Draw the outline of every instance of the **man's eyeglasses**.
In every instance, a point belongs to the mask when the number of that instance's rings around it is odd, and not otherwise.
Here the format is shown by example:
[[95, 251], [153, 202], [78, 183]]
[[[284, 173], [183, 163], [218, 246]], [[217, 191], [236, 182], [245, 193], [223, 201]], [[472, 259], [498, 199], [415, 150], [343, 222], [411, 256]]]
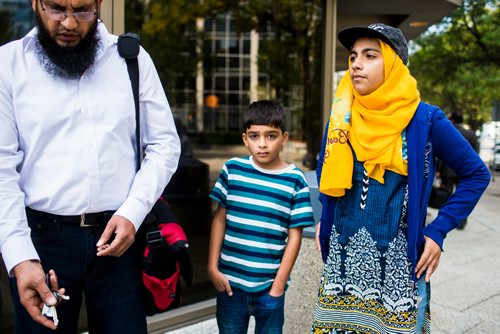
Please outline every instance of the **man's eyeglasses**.
[[70, 12], [57, 10], [49, 7], [45, 7], [42, 0], [40, 0], [41, 7], [47, 18], [57, 21], [64, 21], [67, 17], [71, 15], [77, 21], [89, 21], [93, 20], [96, 15], [98, 14], [96, 10], [92, 11], [82, 11]]

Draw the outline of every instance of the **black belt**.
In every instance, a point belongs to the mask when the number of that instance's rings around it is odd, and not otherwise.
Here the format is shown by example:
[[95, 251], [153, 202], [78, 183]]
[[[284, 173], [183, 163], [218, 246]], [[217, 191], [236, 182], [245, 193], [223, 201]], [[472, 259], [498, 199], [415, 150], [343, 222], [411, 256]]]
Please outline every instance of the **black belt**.
[[28, 207], [26, 209], [27, 214], [52, 220], [57, 223], [65, 223], [75, 225], [82, 227], [90, 227], [105, 226], [114, 213], [116, 211], [105, 211], [96, 213], [92, 213], [77, 215], [67, 216], [52, 214], [40, 211], [34, 210]]

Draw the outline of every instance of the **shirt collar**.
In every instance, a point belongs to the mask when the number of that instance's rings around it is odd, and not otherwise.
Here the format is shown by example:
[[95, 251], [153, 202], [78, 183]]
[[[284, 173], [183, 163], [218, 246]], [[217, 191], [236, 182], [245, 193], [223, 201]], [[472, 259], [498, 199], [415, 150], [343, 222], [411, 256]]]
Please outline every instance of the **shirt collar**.
[[26, 52], [31, 50], [34, 49], [35, 45], [35, 42], [37, 34], [37, 27], [33, 28], [25, 35], [22, 40], [23, 46], [24, 51]]
[[97, 31], [100, 41], [96, 56], [98, 61], [106, 52], [109, 47], [114, 44], [117, 43], [117, 36], [110, 34], [102, 21], [98, 21]]

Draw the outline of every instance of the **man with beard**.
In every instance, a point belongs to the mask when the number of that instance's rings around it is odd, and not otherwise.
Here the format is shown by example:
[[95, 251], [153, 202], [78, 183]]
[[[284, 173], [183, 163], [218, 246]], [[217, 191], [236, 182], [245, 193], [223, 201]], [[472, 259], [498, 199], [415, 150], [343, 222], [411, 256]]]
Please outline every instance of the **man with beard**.
[[[81, 302], [85, 294], [89, 333], [146, 333], [146, 319], [142, 304], [140, 279], [141, 251], [134, 241], [137, 230], [177, 168], [180, 146], [170, 108], [152, 60], [144, 49], [139, 52], [141, 137], [145, 152], [140, 172], [135, 171], [135, 116], [134, 101], [125, 61], [117, 52], [117, 36], [111, 35], [99, 19], [101, 0], [31, 0], [38, 25], [23, 38], [0, 47], [0, 160], [0, 250], [11, 279], [11, 290], [15, 308], [17, 333], [76, 333]], [[56, 305], [57, 317], [51, 317], [43, 304]], [[61, 294], [69, 295], [69, 300], [61, 300]], [[46, 284], [46, 272], [49, 277], [50, 284]]]

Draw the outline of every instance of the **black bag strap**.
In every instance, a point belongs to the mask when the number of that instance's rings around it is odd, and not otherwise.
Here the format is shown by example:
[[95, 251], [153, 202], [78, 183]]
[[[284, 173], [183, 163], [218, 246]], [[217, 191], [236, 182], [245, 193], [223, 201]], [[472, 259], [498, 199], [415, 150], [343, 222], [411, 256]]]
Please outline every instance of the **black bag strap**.
[[140, 169], [142, 152], [140, 141], [140, 120], [139, 97], [139, 70], [137, 57], [140, 51], [140, 35], [133, 33], [126, 33], [119, 36], [118, 41], [118, 53], [125, 59], [133, 93], [135, 108], [136, 130], [136, 149], [137, 155], [136, 168], [137, 172]]
[[[135, 131], [136, 137], [136, 150], [137, 154], [136, 159], [136, 170], [140, 170], [142, 151], [140, 141], [140, 118], [139, 95], [139, 74], [138, 61], [137, 57], [140, 51], [140, 35], [133, 33], [126, 33], [119, 36], [118, 41], [118, 53], [125, 59], [133, 93], [135, 109], [135, 113], [136, 127]], [[163, 238], [158, 228], [157, 224], [152, 224], [157, 220], [149, 212], [141, 226], [144, 226], [147, 242], [150, 248], [162, 247], [164, 244]]]

